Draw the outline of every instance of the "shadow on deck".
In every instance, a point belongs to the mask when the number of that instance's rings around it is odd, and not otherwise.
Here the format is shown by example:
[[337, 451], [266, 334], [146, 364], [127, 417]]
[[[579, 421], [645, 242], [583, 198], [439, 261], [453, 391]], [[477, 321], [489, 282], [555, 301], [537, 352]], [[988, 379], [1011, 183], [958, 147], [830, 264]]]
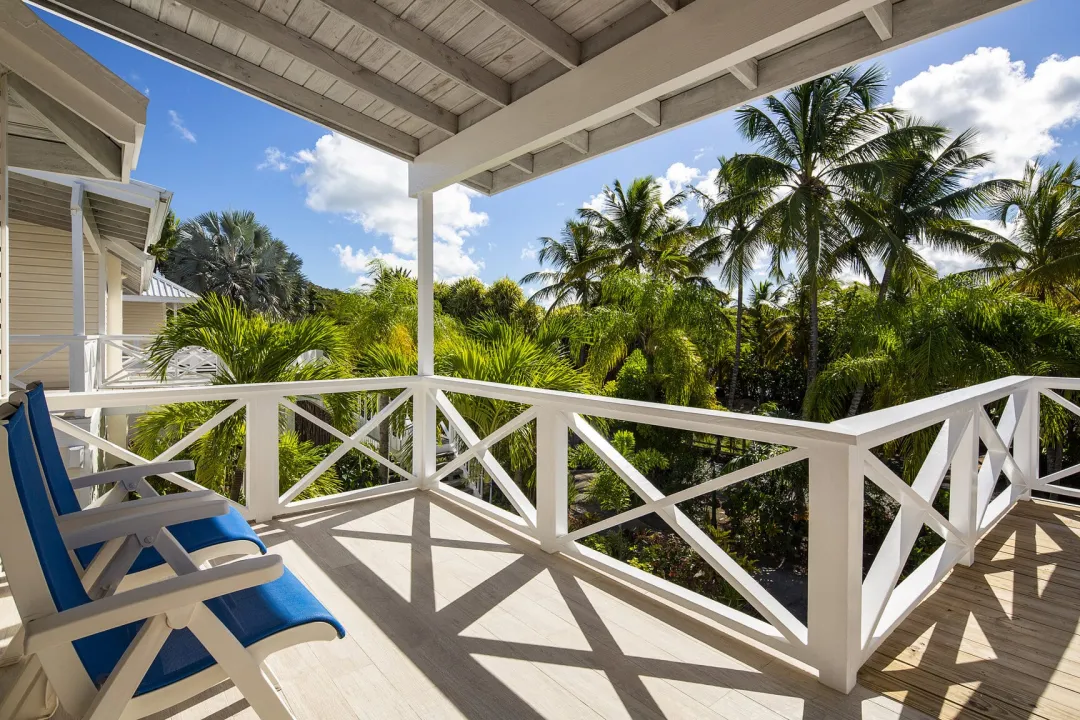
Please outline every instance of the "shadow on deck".
[[959, 566], [886, 641], [859, 674], [860, 683], [934, 716], [1002, 719], [1041, 718], [1066, 720], [1080, 716], [1080, 508], [1037, 501], [1019, 503], [979, 545], [972, 567]]

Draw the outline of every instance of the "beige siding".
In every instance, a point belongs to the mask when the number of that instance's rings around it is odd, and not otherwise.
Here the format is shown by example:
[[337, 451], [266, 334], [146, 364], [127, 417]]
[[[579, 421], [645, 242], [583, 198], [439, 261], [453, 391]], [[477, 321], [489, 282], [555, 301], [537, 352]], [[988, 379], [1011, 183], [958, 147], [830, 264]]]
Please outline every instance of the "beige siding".
[[[10, 233], [12, 253], [10, 259], [11, 335], [71, 335], [73, 331], [72, 308], [72, 282], [71, 233], [22, 222], [11, 222]], [[66, 348], [17, 376], [20, 381], [43, 380], [48, 388], [68, 388], [68, 353]], [[85, 298], [86, 334], [98, 333], [98, 257], [84, 241]], [[54, 347], [57, 343], [27, 344], [12, 342], [11, 370], [13, 374], [27, 363]]]
[[128, 301], [123, 303], [123, 335], [154, 335], [158, 333], [164, 324], [166, 317], [166, 304], [157, 302]]

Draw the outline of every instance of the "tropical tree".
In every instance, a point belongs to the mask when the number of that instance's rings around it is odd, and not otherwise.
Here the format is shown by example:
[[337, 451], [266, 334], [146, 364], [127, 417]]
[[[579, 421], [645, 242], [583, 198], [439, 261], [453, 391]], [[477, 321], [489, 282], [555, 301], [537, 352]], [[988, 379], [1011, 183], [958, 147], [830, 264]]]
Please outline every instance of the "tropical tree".
[[884, 172], [879, 156], [897, 140], [926, 132], [920, 127], [890, 128], [888, 122], [895, 112], [879, 106], [886, 90], [886, 75], [878, 65], [861, 72], [851, 67], [787, 90], [782, 97], [770, 96], [761, 102], [763, 107], [745, 106], [737, 110], [737, 124], [742, 136], [759, 146], [760, 154], [739, 155], [738, 163], [753, 184], [762, 179], [778, 178], [778, 200], [765, 212], [777, 218], [779, 229], [776, 256], [794, 252], [798, 259], [800, 274], [806, 279], [809, 316], [809, 344], [807, 358], [807, 385], [811, 385], [818, 372], [819, 339], [818, 294], [823, 278], [828, 275], [829, 256], [848, 238], [848, 229], [837, 205], [853, 186], [865, 186]]
[[1003, 192], [993, 205], [992, 216], [1003, 228], [1015, 221], [1015, 228], [1007, 240], [987, 243], [981, 254], [989, 262], [985, 273], [991, 276], [1007, 276], [1010, 286], [1039, 300], [1070, 306], [1080, 305], [1080, 174], [1080, 165], [1075, 160], [1067, 165], [1056, 163], [1046, 166], [1036, 160], [1026, 167], [1023, 179]]
[[521, 285], [540, 283], [544, 286], [532, 294], [530, 302], [546, 304], [552, 309], [575, 303], [587, 308], [593, 306], [599, 300], [600, 277], [612, 260], [614, 253], [603, 243], [595, 224], [587, 221], [567, 220], [560, 238], [540, 237], [541, 247], [536, 257], [540, 265], [550, 265], [552, 269], [535, 271], [522, 278]]
[[164, 271], [168, 278], [201, 295], [215, 294], [225, 296], [243, 304], [251, 311], [278, 317], [296, 317], [302, 312], [308, 283], [302, 272], [302, 260], [293, 253], [248, 211], [206, 212], [182, 223], [177, 233], [177, 242], [170, 252]]
[[690, 221], [680, 217], [676, 212], [685, 202], [687, 193], [677, 193], [666, 201], [662, 201], [660, 184], [655, 178], [649, 176], [636, 179], [626, 188], [618, 181], [602, 190], [601, 208], [584, 208], [579, 211], [580, 218], [593, 227], [609, 250], [614, 264], [623, 269], [648, 272], [675, 281], [690, 280], [699, 281], [699, 267], [691, 259], [689, 253], [695, 240], [699, 237], [698, 230]]
[[705, 264], [719, 266], [719, 281], [730, 288], [735, 288], [736, 300], [735, 344], [727, 397], [727, 407], [733, 407], [736, 397], [743, 339], [744, 285], [749, 282], [758, 256], [774, 239], [770, 234], [769, 220], [775, 221], [775, 215], [765, 215], [765, 211], [771, 203], [774, 186], [767, 178], [758, 178], [758, 183], [752, 183], [740, 166], [721, 157], [715, 184], [715, 195], [699, 194], [705, 214], [702, 225], [709, 236], [694, 250], [694, 256]]
[[[252, 312], [232, 299], [217, 295], [208, 295], [172, 316], [148, 349], [151, 372], [164, 380], [171, 359], [186, 348], [201, 347], [214, 353], [219, 359], [218, 371], [211, 380], [218, 385], [334, 379], [349, 376], [348, 347], [344, 334], [331, 319], [311, 316], [295, 322], [273, 320]], [[190, 455], [196, 460], [196, 481], [239, 501], [243, 490], [244, 467], [245, 411], [239, 411], [217, 425], [189, 448]], [[231, 404], [226, 402], [188, 402], [154, 408], [136, 421], [133, 443], [136, 451], [153, 458]], [[283, 467], [307, 471], [319, 461], [304, 463], [298, 458], [313, 457], [314, 448], [285, 433], [279, 451], [287, 454]], [[323, 401], [339, 427], [347, 427], [355, 421], [355, 397], [348, 394], [324, 395]], [[325, 494], [337, 487], [335, 476], [330, 472], [308, 490], [308, 494]], [[283, 490], [304, 476], [281, 473]], [[322, 358], [306, 361], [300, 360], [311, 351], [320, 351]]]

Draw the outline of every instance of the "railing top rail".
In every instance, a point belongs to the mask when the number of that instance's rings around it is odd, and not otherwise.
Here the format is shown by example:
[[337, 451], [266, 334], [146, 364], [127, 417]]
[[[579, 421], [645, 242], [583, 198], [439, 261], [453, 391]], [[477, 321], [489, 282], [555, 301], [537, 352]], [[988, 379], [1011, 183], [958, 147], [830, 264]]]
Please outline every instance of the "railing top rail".
[[406, 388], [416, 383], [417, 378], [412, 376], [385, 378], [353, 378], [333, 380], [202, 386], [186, 386], [178, 387], [163, 385], [151, 388], [102, 390], [90, 392], [57, 392], [48, 396], [50, 408], [59, 411], [79, 410], [91, 408], [114, 408], [165, 404], [179, 402], [245, 399], [264, 396], [283, 396], [310, 395]]
[[951, 391], [876, 411], [833, 422], [828, 426], [844, 430], [857, 436], [859, 445], [869, 447], [900, 437], [940, 422], [975, 404], [985, 404], [1005, 397], [1037, 378], [1029, 376], [1009, 376], [1001, 379]]
[[855, 434], [843, 428], [835, 428], [828, 424], [720, 411], [533, 388], [518, 387], [489, 382], [439, 376], [432, 376], [423, 380], [437, 389], [538, 406], [555, 406], [575, 413], [717, 435], [730, 436], [773, 443], [800, 446], [822, 443], [855, 444]]

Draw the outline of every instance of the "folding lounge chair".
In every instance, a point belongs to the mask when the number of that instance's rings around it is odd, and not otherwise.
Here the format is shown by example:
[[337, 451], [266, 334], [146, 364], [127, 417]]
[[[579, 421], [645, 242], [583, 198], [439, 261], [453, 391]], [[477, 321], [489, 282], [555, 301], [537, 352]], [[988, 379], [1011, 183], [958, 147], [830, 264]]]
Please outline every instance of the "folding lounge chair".
[[[191, 461], [177, 461], [122, 468], [75, 478], [69, 478], [52, 426], [43, 384], [36, 382], [28, 386], [25, 394], [31, 431], [55, 510], [61, 517], [78, 512], [82, 509], [74, 489], [116, 483], [97, 505], [101, 506], [123, 501], [134, 491], [144, 498], [159, 495], [146, 480], [147, 476], [194, 469]], [[184, 549], [200, 565], [210, 560], [236, 555], [266, 553], [267, 548], [252, 528], [236, 509], [230, 508], [224, 515], [172, 526], [168, 529]], [[98, 583], [102, 588], [98, 595], [106, 595], [118, 589], [125, 589], [173, 575], [163, 557], [153, 547], [143, 548], [134, 561], [128, 574], [103, 584], [99, 583], [102, 571], [118, 548], [115, 542], [103, 550], [102, 543], [79, 548], [74, 551], [87, 589]], [[119, 581], [119, 588], [109, 583]]]
[[[272, 652], [304, 642], [344, 637], [344, 628], [283, 565], [279, 556], [266, 555], [201, 570], [165, 529], [175, 521], [222, 515], [228, 510], [224, 499], [205, 492], [142, 499], [58, 518], [53, 513], [31, 439], [25, 406], [0, 405], [0, 550], [12, 595], [24, 623], [25, 666], [0, 707], [1, 719], [11, 718], [44, 677], [67, 713], [86, 720], [133, 720], [181, 703], [230, 678], [262, 720], [292, 719], [262, 661]], [[173, 567], [178, 576], [94, 601], [87, 595], [68, 549], [118, 537], [154, 545]]]

